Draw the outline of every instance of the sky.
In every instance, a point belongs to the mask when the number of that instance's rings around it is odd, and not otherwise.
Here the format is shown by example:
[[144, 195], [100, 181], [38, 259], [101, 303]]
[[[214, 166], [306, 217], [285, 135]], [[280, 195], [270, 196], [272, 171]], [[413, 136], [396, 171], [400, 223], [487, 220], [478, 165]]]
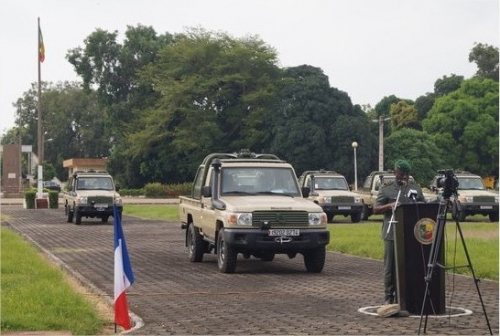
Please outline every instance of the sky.
[[37, 21], [39, 17], [45, 48], [45, 60], [41, 65], [41, 80], [54, 83], [80, 80], [65, 57], [68, 50], [84, 46], [84, 39], [97, 29], [117, 31], [122, 39], [128, 26], [144, 25], [153, 27], [157, 34], [180, 33], [194, 27], [228, 34], [233, 37], [258, 36], [277, 51], [280, 67], [291, 67], [305, 64], [320, 68], [329, 77], [330, 85], [348, 94], [354, 104], [374, 106], [386, 96], [395, 95], [401, 98], [413, 100], [433, 90], [436, 79], [453, 74], [471, 78], [478, 68], [467, 60], [475, 42], [499, 47], [499, 0], [140, 0], [88, 0], [84, 1], [50, 0], [7, 0], [2, 3], [0, 16], [0, 135], [15, 125], [16, 110], [12, 105], [38, 81], [37, 36]]

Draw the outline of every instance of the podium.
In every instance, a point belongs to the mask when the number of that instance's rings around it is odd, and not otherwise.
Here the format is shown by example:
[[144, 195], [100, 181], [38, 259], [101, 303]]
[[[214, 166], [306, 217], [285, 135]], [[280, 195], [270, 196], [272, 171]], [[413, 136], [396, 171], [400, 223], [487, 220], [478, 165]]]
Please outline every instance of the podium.
[[[398, 300], [402, 310], [406, 310], [411, 314], [421, 315], [426, 286], [425, 278], [428, 270], [429, 257], [435, 233], [434, 229], [437, 225], [438, 203], [401, 204], [396, 210], [395, 217], [395, 248]], [[423, 312], [428, 315], [441, 314], [445, 312], [445, 268], [435, 265], [430, 283], [425, 306]], [[442, 235], [436, 262], [444, 266], [444, 235]]]

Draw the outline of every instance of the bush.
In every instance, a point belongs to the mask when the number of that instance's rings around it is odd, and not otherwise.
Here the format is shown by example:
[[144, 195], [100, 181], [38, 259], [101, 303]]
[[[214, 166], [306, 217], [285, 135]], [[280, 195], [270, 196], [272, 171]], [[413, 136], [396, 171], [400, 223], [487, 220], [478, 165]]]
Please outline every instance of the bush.
[[59, 196], [59, 192], [54, 190], [49, 190], [48, 192], [49, 204], [49, 208], [58, 208], [59, 200], [58, 202]]
[[144, 189], [140, 188], [142, 189], [120, 189], [119, 192], [121, 196], [144, 196], [145, 194], [145, 193]]
[[26, 190], [24, 194], [26, 204], [26, 208], [29, 209], [35, 209], [36, 190], [34, 189], [28, 189], [30, 190]]
[[145, 185], [143, 189], [144, 189], [145, 196], [149, 198], [162, 198], [166, 197], [165, 187], [160, 183], [156, 182], [154, 183], [149, 183]]
[[187, 183], [173, 184], [167, 185], [163, 185], [160, 183], [150, 183], [145, 185], [143, 189], [144, 191], [144, 195], [149, 198], [176, 198], [181, 195], [187, 195], [191, 193], [192, 182]]

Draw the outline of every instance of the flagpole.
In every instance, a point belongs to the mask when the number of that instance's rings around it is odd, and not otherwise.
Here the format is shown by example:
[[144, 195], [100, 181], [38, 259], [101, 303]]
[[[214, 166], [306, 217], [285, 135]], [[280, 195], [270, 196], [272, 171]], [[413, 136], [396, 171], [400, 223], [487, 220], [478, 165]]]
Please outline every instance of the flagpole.
[[38, 198], [42, 198], [43, 188], [42, 190], [43, 176], [43, 148], [42, 125], [41, 97], [41, 50], [43, 41], [41, 41], [41, 36], [40, 19], [38, 16], [38, 25], [37, 36], [38, 46], [37, 50], [38, 68], [38, 90], [37, 113], [38, 118], [37, 131], [37, 140], [38, 144], [37, 148], [38, 164], [38, 176], [37, 180]]

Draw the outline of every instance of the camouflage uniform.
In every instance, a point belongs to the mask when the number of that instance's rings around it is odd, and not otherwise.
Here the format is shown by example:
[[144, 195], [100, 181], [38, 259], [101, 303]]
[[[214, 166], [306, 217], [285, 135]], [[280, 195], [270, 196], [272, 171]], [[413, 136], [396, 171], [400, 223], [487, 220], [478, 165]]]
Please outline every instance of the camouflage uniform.
[[[394, 233], [394, 222], [388, 233], [389, 223], [392, 216], [392, 211], [388, 211], [384, 213], [384, 217], [382, 229], [382, 238], [384, 241], [384, 275], [385, 297], [385, 303], [390, 304], [396, 302], [397, 300], [395, 296], [395, 276], [396, 278], [395, 269]], [[393, 181], [382, 186], [380, 189], [374, 207], [395, 202], [400, 189], [399, 185]], [[401, 186], [401, 192], [398, 200], [399, 204], [410, 203], [414, 203], [413, 199], [408, 198], [408, 193], [411, 189], [417, 191], [416, 201], [421, 202], [425, 202], [425, 198], [420, 186], [414, 183], [409, 182], [409, 184]]]

